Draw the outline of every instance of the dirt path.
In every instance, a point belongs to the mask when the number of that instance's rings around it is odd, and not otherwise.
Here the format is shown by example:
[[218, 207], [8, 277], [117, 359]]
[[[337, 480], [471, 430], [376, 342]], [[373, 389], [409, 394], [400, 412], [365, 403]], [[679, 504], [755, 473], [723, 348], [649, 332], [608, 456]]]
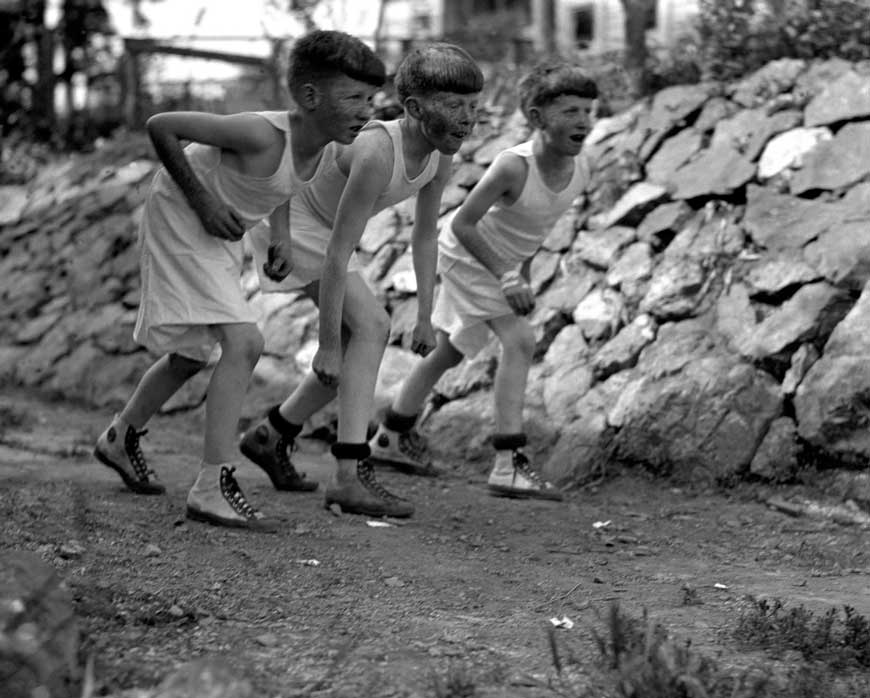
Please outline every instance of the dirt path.
[[[183, 660], [217, 654], [252, 680], [258, 696], [432, 696], [431, 675], [443, 675], [451, 661], [462, 661], [478, 685], [478, 696], [553, 696], [534, 682], [553, 675], [546, 634], [550, 617], [567, 615], [576, 626], [558, 633], [594, 655], [589, 635], [612, 601], [639, 615], [643, 608], [676, 635], [693, 639], [696, 647], [741, 661], [730, 632], [746, 595], [773, 597], [821, 611], [847, 604], [870, 616], [870, 548], [866, 531], [822, 521], [788, 518], [762, 504], [769, 492], [747, 487], [730, 492], [680, 491], [636, 473], [617, 474], [595, 491], [571, 492], [563, 505], [489, 498], [484, 489], [485, 475], [456, 467], [444, 478], [429, 481], [384, 472], [386, 484], [417, 502], [417, 515], [405, 525], [372, 528], [364, 517], [334, 515], [322, 507], [321, 493], [301, 495], [274, 492], [264, 474], [248, 463], [236, 473], [252, 500], [285, 521], [278, 535], [264, 535], [218, 529], [184, 520], [184, 496], [196, 473], [201, 414], [156, 418], [142, 444], [168, 490], [166, 497], [143, 497], [124, 492], [113, 473], [90, 458], [90, 447], [109, 415], [37, 399], [23, 392], [6, 391], [0, 397], [0, 547], [38, 551], [64, 573], [74, 591], [88, 649], [96, 657], [96, 678], [105, 692], [151, 687]], [[318, 443], [306, 443], [294, 462], [322, 483], [330, 474], [330, 461]]]

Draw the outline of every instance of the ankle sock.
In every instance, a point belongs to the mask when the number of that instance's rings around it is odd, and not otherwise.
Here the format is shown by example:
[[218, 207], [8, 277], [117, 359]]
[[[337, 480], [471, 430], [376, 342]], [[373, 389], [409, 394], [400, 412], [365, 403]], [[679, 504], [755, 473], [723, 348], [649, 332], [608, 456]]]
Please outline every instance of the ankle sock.
[[280, 405], [275, 405], [268, 413], [267, 418], [272, 427], [285, 438], [292, 440], [298, 436], [302, 429], [302, 425], [290, 422], [283, 417], [280, 413]]
[[494, 433], [492, 436], [492, 442], [493, 446], [497, 451], [508, 450], [516, 450], [524, 447], [527, 442], [527, 438], [525, 434], [521, 432], [515, 433]]
[[333, 456], [338, 460], [353, 460], [360, 461], [368, 458], [371, 454], [370, 445], [366, 442], [357, 443], [349, 442], [335, 442], [330, 449]]
[[406, 432], [413, 428], [418, 418], [418, 414], [408, 415], [404, 415], [393, 410], [393, 407], [388, 407], [383, 422], [383, 426], [389, 430], [402, 433]]

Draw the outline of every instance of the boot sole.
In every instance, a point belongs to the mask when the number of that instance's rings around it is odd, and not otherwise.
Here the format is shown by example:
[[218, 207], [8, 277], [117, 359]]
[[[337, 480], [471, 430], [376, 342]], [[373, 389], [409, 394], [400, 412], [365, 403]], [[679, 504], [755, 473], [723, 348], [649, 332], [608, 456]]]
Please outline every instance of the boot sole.
[[268, 468], [261, 463], [257, 452], [246, 445], [244, 439], [240, 443], [239, 447], [242, 454], [266, 473], [275, 489], [281, 491], [306, 492], [312, 492], [318, 489], [318, 483], [313, 481], [306, 480], [300, 477], [298, 485], [283, 486], [276, 482]]
[[115, 471], [121, 478], [127, 488], [137, 494], [150, 495], [159, 495], [165, 493], [165, 487], [156, 485], [149, 485], [144, 487], [137, 481], [132, 479], [123, 467], [114, 462], [96, 447], [93, 452], [94, 457], [101, 463]]
[[517, 499], [534, 499], [550, 501], [563, 501], [563, 495], [557, 492], [551, 493], [547, 493], [533, 490], [521, 489], [498, 485], [489, 485], [488, 483], [487, 487], [490, 494], [501, 497]]
[[280, 524], [276, 522], [265, 523], [258, 521], [226, 519], [222, 517], [195, 510], [187, 506], [186, 513], [187, 518], [196, 521], [224, 527], [249, 530], [268, 533], [276, 533]]
[[405, 474], [434, 478], [440, 477], [441, 473], [434, 466], [426, 467], [410, 464], [406, 462], [393, 460], [385, 457], [374, 455], [369, 456], [367, 460], [373, 464], [390, 467]]

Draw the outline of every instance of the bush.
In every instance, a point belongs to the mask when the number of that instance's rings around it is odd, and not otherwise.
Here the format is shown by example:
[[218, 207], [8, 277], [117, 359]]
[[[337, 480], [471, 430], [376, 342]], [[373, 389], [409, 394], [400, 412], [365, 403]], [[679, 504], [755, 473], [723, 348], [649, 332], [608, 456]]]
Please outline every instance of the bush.
[[695, 32], [676, 45], [669, 53], [671, 62], [678, 64], [687, 60], [687, 56], [697, 56], [699, 74], [703, 79], [734, 80], [758, 69], [771, 60], [786, 58], [821, 59], [837, 57], [852, 61], [870, 58], [870, 5], [856, 0], [700, 0]]

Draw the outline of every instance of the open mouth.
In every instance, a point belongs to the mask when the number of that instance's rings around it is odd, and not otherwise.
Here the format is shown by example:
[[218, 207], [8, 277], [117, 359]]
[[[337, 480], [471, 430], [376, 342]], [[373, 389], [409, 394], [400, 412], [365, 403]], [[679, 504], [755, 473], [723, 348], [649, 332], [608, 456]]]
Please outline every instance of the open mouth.
[[570, 136], [570, 140], [575, 143], [581, 144], [585, 139], [585, 134], [575, 134]]
[[455, 138], [460, 139], [458, 140], [463, 140], [469, 135], [468, 132], [462, 131], [464, 132], [452, 132], [451, 135]]

